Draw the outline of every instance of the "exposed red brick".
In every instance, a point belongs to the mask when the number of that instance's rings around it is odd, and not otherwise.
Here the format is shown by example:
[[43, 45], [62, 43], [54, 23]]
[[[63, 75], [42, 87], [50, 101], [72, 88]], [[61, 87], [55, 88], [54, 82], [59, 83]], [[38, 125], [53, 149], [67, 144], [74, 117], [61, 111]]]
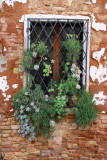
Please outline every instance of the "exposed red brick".
[[[57, 127], [58, 130], [62, 131], [60, 137], [60, 142], [57, 141], [57, 137], [45, 142], [44, 138], [39, 136], [34, 139], [36, 140], [29, 142], [27, 138], [22, 138], [17, 132], [19, 124], [13, 116], [13, 112], [10, 113], [11, 105], [11, 98], [4, 106], [4, 97], [2, 96], [2, 92], [0, 89], [0, 156], [3, 151], [5, 155], [5, 160], [27, 160], [25, 159], [34, 160], [66, 160], [64, 159], [73, 160], [90, 160], [107, 159], [107, 113], [99, 115], [99, 116], [94, 124], [84, 130], [76, 126], [74, 122], [75, 114], [70, 114], [62, 119]], [[89, 0], [70, 1], [66, 0], [42, 0], [36, 1], [30, 0], [25, 3], [14, 2], [14, 6], [8, 6], [4, 1], [0, 10], [0, 42], [2, 45], [2, 52], [5, 56], [7, 60], [7, 70], [3, 72], [0, 72], [0, 77], [7, 76], [7, 81], [10, 87], [6, 94], [10, 94], [12, 97], [22, 86], [23, 80], [22, 78], [23, 74], [19, 70], [19, 64], [22, 56], [24, 43], [24, 23], [20, 23], [19, 20], [23, 14], [43, 14], [76, 15], [80, 15], [89, 16], [92, 23], [92, 18], [90, 14], [91, 13], [95, 14], [96, 22], [104, 23], [107, 27], [107, 9], [105, 9], [105, 0], [97, 0], [95, 4], [88, 4]], [[106, 32], [102, 31], [97, 32], [91, 27], [90, 56], [90, 66], [94, 66], [98, 67], [99, 63], [94, 59], [92, 57], [94, 51], [99, 51], [103, 48], [105, 48], [105, 52], [100, 61], [101, 64], [106, 65], [107, 60], [104, 60], [104, 56], [106, 56], [107, 50], [107, 36]], [[100, 91], [104, 91], [104, 95], [107, 95], [107, 83], [106, 81], [98, 85], [98, 81], [93, 82], [89, 76], [89, 82], [90, 84], [89, 88], [93, 90], [93, 95]], [[99, 109], [107, 112], [107, 102], [103, 105], [98, 105]], [[12, 84], [18, 84], [18, 88], [13, 90]], [[4, 46], [7, 49], [4, 52]]]

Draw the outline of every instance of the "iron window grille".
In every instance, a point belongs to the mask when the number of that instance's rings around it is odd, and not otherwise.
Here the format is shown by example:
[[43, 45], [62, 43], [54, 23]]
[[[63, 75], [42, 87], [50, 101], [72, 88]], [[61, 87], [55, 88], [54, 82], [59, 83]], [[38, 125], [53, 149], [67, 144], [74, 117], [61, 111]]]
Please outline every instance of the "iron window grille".
[[[85, 86], [87, 82], [87, 58], [88, 38], [88, 30], [89, 20], [87, 19], [54, 19], [36, 18], [29, 18], [31, 19], [27, 19], [27, 49], [29, 49], [31, 44], [34, 43], [38, 43], [38, 41], [43, 41], [47, 47], [48, 48], [48, 52], [46, 56], [47, 56], [48, 62], [51, 65], [52, 69], [52, 74], [48, 77], [44, 77], [43, 74], [42, 70], [43, 68], [43, 63], [40, 64], [39, 70], [32, 73], [35, 77], [34, 86], [37, 84], [40, 84], [46, 93], [47, 91], [48, 93], [49, 84], [50, 80], [53, 80], [58, 79], [62, 81], [66, 78], [66, 74], [62, 74], [62, 71], [64, 67], [64, 65], [66, 61], [65, 50], [63, 45], [63, 41], [66, 41], [67, 37], [66, 35], [69, 34], [74, 34], [78, 36], [78, 40], [79, 40], [82, 47], [82, 53], [80, 58], [78, 62], [77, 62], [82, 72], [81, 77], [80, 83], [81, 87], [84, 83]], [[52, 61], [53, 60], [56, 62], [52, 63]], [[27, 75], [27, 79], [28, 81], [28, 77]]]

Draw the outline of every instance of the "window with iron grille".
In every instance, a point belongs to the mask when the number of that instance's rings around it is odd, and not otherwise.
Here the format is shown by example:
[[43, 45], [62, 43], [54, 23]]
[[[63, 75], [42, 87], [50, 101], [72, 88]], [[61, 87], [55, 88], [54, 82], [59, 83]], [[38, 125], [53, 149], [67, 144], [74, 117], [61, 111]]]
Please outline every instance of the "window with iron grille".
[[31, 74], [35, 75], [34, 86], [35, 88], [36, 84], [40, 84], [43, 90], [47, 93], [50, 86], [49, 87], [50, 83], [49, 82], [57, 79], [61, 81], [62, 82], [65, 78], [66, 80], [66, 74], [63, 73], [64, 65], [66, 61], [65, 51], [66, 53], [66, 51], [63, 45], [63, 41], [66, 41], [67, 37], [66, 35], [69, 34], [75, 34], [78, 38], [82, 47], [81, 54], [79, 61], [77, 63], [82, 72], [80, 79], [80, 85], [87, 85], [87, 65], [88, 36], [88, 30], [89, 20], [87, 19], [54, 19], [36, 18], [30, 18], [32, 19], [27, 19], [27, 48], [29, 49], [31, 44], [34, 43], [36, 44], [37, 43], [41, 41], [43, 41], [47, 47], [48, 51], [46, 57], [49, 65], [50, 64], [52, 68], [52, 75], [51, 73], [48, 77], [44, 77], [43, 74], [43, 63], [41, 63], [38, 71], [35, 71]]

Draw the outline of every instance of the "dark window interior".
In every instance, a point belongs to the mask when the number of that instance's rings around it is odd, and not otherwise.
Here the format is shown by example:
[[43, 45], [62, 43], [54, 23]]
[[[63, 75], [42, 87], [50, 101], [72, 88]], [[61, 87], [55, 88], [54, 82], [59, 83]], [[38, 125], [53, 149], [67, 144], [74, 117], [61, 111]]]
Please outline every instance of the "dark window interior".
[[[56, 20], [54, 21], [52, 20], [37, 19], [33, 20], [30, 20], [30, 33], [28, 36], [28, 40], [30, 40], [30, 44], [34, 43], [38, 43], [38, 41], [43, 41], [47, 47], [48, 51], [47, 55], [46, 56], [48, 60], [48, 63], [51, 64], [52, 70], [52, 74], [49, 75], [49, 77], [44, 77], [43, 74], [43, 63], [41, 62], [39, 70], [37, 71], [32, 72], [31, 74], [35, 75], [34, 87], [36, 84], [40, 84], [42, 88], [46, 92], [48, 92], [49, 84], [49, 83], [52, 79], [53, 81], [57, 79], [62, 80], [66, 79], [66, 75], [62, 72], [66, 61], [66, 52], [63, 46], [63, 41], [66, 41], [67, 36], [65, 35], [70, 34], [76, 34], [80, 43], [82, 47], [83, 48], [84, 43], [86, 43], [87, 39], [87, 35], [85, 35], [84, 30], [84, 26], [86, 22], [84, 23], [78, 20], [73, 21], [69, 20], [64, 21], [60, 20]], [[86, 69], [83, 65], [83, 59], [86, 58], [87, 52], [82, 49], [82, 51], [81, 53], [84, 53], [84, 56], [81, 54], [80, 60], [77, 62], [80, 67], [81, 71], [83, 71], [83, 69], [86, 73]], [[81, 78], [80, 85], [82, 85], [82, 80], [83, 76], [81, 74]], [[51, 60], [54, 60], [54, 63], [51, 63]], [[85, 40], [83, 39], [83, 35], [84, 37], [86, 36]]]

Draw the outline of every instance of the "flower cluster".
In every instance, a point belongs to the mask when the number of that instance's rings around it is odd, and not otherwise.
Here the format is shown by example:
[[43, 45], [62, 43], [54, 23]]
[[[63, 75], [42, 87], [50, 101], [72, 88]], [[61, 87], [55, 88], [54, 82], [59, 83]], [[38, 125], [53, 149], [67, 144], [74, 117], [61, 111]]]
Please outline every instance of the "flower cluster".
[[22, 110], [23, 112], [23, 107], [25, 106], [20, 106], [21, 110], [20, 111], [22, 112], [17, 111], [17, 109], [14, 113], [14, 117], [15, 116], [18, 121], [19, 119], [20, 125], [20, 129], [18, 131], [19, 134], [22, 134], [22, 137], [24, 137], [29, 134], [29, 140], [33, 140], [34, 139], [36, 134], [34, 128], [33, 124], [30, 122], [30, 118], [25, 114], [27, 113], [23, 114]]
[[50, 123], [50, 125], [51, 127], [55, 127], [55, 121], [51, 120]]
[[[38, 86], [34, 89], [36, 90], [31, 90], [28, 86], [24, 88], [23, 88], [18, 92], [17, 93], [14, 97], [12, 101], [12, 106], [14, 106], [16, 110], [15, 109], [14, 115], [16, 119], [20, 122], [20, 128], [18, 131], [18, 133], [22, 135], [22, 137], [27, 137], [25, 136], [29, 135], [29, 139], [30, 141], [34, 139], [36, 135], [41, 133], [41, 132], [45, 133], [47, 130], [47, 134], [51, 129], [51, 128], [55, 126], [55, 122], [56, 121], [52, 120], [52, 116], [54, 119], [55, 112], [52, 106], [49, 102], [49, 96], [47, 95], [45, 95], [40, 86]], [[49, 121], [46, 120], [48, 116], [51, 117], [47, 120]], [[47, 125], [43, 123], [47, 121]]]
[[79, 89], [82, 87], [78, 84], [80, 80], [80, 75], [81, 77], [82, 72], [76, 64], [72, 64], [71, 69], [70, 68], [72, 75], [73, 76], [71, 77], [76, 78], [77, 82], [76, 88]]
[[34, 65], [34, 70], [38, 70], [39, 69], [39, 65]]

